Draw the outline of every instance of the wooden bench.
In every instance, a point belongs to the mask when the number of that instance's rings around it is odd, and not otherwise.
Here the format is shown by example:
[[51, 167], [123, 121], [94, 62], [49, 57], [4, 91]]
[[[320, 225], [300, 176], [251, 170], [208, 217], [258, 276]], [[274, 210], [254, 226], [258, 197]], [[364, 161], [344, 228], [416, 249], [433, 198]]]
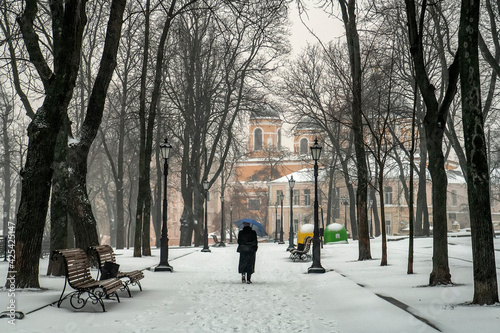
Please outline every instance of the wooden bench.
[[293, 249], [290, 251], [290, 257], [294, 262], [297, 260], [302, 260], [304, 261], [310, 259], [311, 257], [309, 253], [311, 245], [313, 238], [310, 236], [306, 236], [304, 239], [304, 248], [303, 250]]
[[[109, 262], [116, 263], [116, 260], [114, 252], [111, 246], [107, 245], [91, 246], [90, 248], [96, 255], [97, 260], [100, 271], [102, 277], [105, 262]], [[128, 285], [137, 285], [142, 292], [142, 287], [139, 280], [143, 279], [144, 275], [142, 271], [138, 270], [133, 271], [125, 272], [118, 271], [117, 278], [119, 279], [123, 279], [123, 287], [128, 293], [131, 298], [131, 293]]]
[[[114, 295], [119, 303], [120, 301], [117, 291], [123, 287], [122, 281], [116, 278], [112, 278], [100, 281], [95, 280], [91, 275], [89, 261], [86, 253], [82, 250], [78, 248], [72, 249], [63, 249], [53, 251], [52, 259], [57, 260], [62, 257], [64, 261], [66, 272], [65, 284], [57, 305], [59, 308], [64, 299], [69, 298], [71, 306], [76, 309], [80, 309], [84, 307], [89, 300], [94, 304], [100, 304], [105, 313], [105, 308], [103, 298], [109, 298]], [[64, 295], [67, 283], [75, 290], [64, 296]], [[85, 293], [88, 297], [82, 297]]]

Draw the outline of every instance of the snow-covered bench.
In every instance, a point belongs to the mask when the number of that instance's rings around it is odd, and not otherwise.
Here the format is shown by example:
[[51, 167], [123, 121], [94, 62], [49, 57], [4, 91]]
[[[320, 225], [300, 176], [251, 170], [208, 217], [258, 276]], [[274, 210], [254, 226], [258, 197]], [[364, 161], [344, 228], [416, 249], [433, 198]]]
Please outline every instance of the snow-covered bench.
[[294, 262], [297, 260], [302, 260], [304, 261], [310, 259], [311, 257], [309, 253], [311, 244], [313, 238], [310, 236], [306, 236], [304, 239], [304, 248], [303, 250], [293, 249], [290, 251], [290, 257]]

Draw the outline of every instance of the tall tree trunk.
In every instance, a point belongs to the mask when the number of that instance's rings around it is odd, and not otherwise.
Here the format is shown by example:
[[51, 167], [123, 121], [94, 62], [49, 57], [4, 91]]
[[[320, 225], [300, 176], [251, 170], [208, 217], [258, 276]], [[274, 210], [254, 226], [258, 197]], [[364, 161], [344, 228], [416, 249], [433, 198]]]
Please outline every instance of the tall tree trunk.
[[124, 202], [124, 198], [123, 167], [123, 155], [122, 158], [118, 158], [117, 162], [121, 167], [119, 166], [118, 178], [117, 177], [116, 188], [116, 249], [123, 249], [125, 245], [125, 217]]
[[68, 182], [69, 187], [68, 210], [75, 234], [75, 246], [86, 250], [91, 246], [99, 244], [99, 237], [97, 229], [97, 222], [93, 214], [87, 191], [87, 163], [90, 148], [96, 137], [102, 120], [107, 91], [116, 65], [116, 57], [120, 40], [124, 12], [126, 0], [113, 0], [111, 4], [110, 16], [108, 21], [105, 42], [97, 75], [90, 95], [86, 113], [78, 139], [68, 147], [68, 163], [70, 170]]
[[[180, 246], [191, 246], [192, 244], [194, 228], [194, 217], [192, 209], [193, 205], [193, 182], [191, 177], [189, 177], [189, 150], [184, 148], [182, 157], [181, 180], [181, 193], [183, 198], [184, 206], [183, 212], [181, 217], [180, 242]], [[190, 147], [190, 140], [188, 131], [184, 131], [183, 137], [184, 147]]]
[[409, 214], [409, 244], [408, 257], [407, 274], [413, 274], [414, 260], [414, 232], [415, 228], [414, 201], [414, 163], [416, 139], [416, 123], [417, 119], [416, 115], [418, 99], [418, 88], [415, 83], [414, 92], [414, 101], [412, 113], [412, 120], [411, 143], [409, 157], [409, 198], [408, 202]]
[[446, 93], [440, 106], [435, 95], [435, 88], [431, 83], [426, 71], [423, 46], [424, 18], [427, 7], [427, 1], [423, 1], [418, 27], [417, 22], [416, 6], [414, 0], [405, 0], [408, 22], [408, 27], [410, 46], [410, 52], [414, 63], [416, 80], [423, 97], [427, 110], [424, 120], [424, 124], [429, 160], [428, 168], [432, 178], [433, 233], [433, 270], [430, 275], [429, 285], [451, 284], [451, 276], [448, 261], [446, 204], [447, 192], [447, 177], [444, 167], [445, 160], [442, 148], [442, 141], [451, 102], [456, 93], [456, 83], [458, 79], [458, 53], [455, 57], [454, 61], [448, 70], [447, 84]]
[[[50, 247], [51, 253], [55, 250], [68, 248], [68, 213], [67, 209], [68, 189], [68, 167], [66, 158], [67, 154], [69, 127], [69, 119], [66, 118], [63, 126], [62, 126], [58, 136], [55, 150], [53, 168], [54, 172], [52, 182], [52, 191], [50, 207]], [[48, 264], [47, 275], [59, 276], [63, 276], [65, 272], [64, 264], [62, 260], [52, 260], [52, 257]]]
[[357, 30], [356, 17], [356, 0], [339, 0], [342, 12], [345, 29], [350, 61], [352, 80], [352, 93], [353, 99], [352, 104], [354, 143], [356, 155], [357, 173], [357, 186], [356, 199], [359, 245], [359, 255], [358, 260], [367, 260], [371, 259], [370, 241], [367, 214], [368, 175], [363, 128], [362, 99], [362, 73], [360, 52], [359, 37]]
[[[328, 199], [327, 208], [326, 225], [329, 225], [332, 221], [332, 214], [335, 207], [334, 206], [334, 202], [339, 202], [336, 199], [335, 187], [334, 183], [335, 181], [334, 177], [335, 173], [335, 164], [331, 165], [330, 166], [328, 173], [329, 171], [329, 176], [328, 183], [329, 181], [328, 192]], [[334, 221], [335, 223], [334, 215], [333, 216], [333, 223]], [[268, 203], [269, 201], [270, 200], [266, 201]], [[266, 208], [266, 212], [268, 211]]]
[[428, 215], [427, 196], [427, 179], [426, 175], [427, 165], [427, 146], [425, 140], [425, 135], [422, 134], [419, 147], [420, 151], [420, 159], [418, 173], [417, 203], [416, 210], [415, 231], [415, 235], [420, 236], [430, 236], [430, 228]]
[[[156, 243], [155, 241], [155, 245], [158, 249], [161, 245], [160, 243], [162, 223], [162, 186], [167, 186], [167, 184], [161, 184], [164, 180], [160, 159], [160, 154], [159, 149], [155, 149], [155, 164], [157, 165], [156, 170], [156, 185], [154, 189], [153, 198], [152, 217], [154, 228]], [[162, 118], [158, 118], [158, 126], [156, 138], [157, 143], [161, 142], [161, 137], [160, 128], [164, 128], [162, 122], [161, 123]], [[168, 197], [164, 199], [168, 200]]]
[[69, 146], [67, 159], [69, 168], [71, 168], [71, 172], [68, 178], [68, 188], [72, 190], [68, 192], [68, 213], [74, 231], [75, 239], [75, 247], [87, 250], [89, 246], [99, 245], [99, 238], [97, 228], [97, 222], [93, 214], [86, 187], [87, 167], [87, 154], [76, 146]]
[[151, 190], [149, 184], [150, 179], [148, 179], [148, 184], [149, 192], [148, 190], [144, 201], [143, 222], [142, 245], [142, 254], [145, 256], [151, 256], [150, 238], [151, 214]]
[[134, 245], [134, 257], [142, 257], [142, 240], [144, 215], [144, 200], [149, 186], [146, 182], [145, 176], [146, 167], [145, 165], [146, 161], [145, 157], [146, 135], [146, 86], [148, 73], [150, 36], [150, 0], [147, 0], [144, 13], [145, 17], [144, 48], [143, 52], [139, 101], [139, 126], [140, 130], [139, 139], [139, 174], [137, 200], [135, 220]]
[[474, 289], [473, 304], [494, 304], [499, 302], [496, 270], [489, 188], [489, 173], [483, 115], [482, 115], [478, 45], [478, 36], [480, 5], [479, 1], [467, 0], [462, 0], [459, 36], [460, 70], [463, 123], [465, 147], [467, 162], [467, 189], [470, 213], [472, 248], [474, 271]]
[[378, 208], [378, 202], [377, 198], [376, 193], [374, 190], [371, 195], [372, 205], [372, 210], [374, 227], [375, 228], [373, 237], [377, 237], [381, 235], [381, 222], [380, 215], [379, 217], [377, 206]]
[[[195, 189], [194, 194], [194, 215], [197, 222], [194, 226], [194, 246], [201, 246], [204, 242], [204, 234], [205, 216], [204, 211], [205, 213], [205, 208], [204, 202], [205, 198], [203, 192]], [[209, 221], [207, 221], [207, 225], [210, 225]], [[201, 184], [197, 186], [201, 186]]]
[[27, 0], [24, 12], [18, 19], [25, 45], [30, 55], [30, 60], [36, 68], [44, 86], [45, 92], [45, 99], [28, 127], [28, 133], [29, 141], [26, 162], [22, 172], [21, 197], [17, 218], [15, 236], [16, 238], [14, 272], [9, 272], [9, 276], [15, 275], [15, 283], [17, 288], [39, 288], [39, 260], [50, 192], [55, 143], [73, 93], [79, 67], [79, 63], [83, 31], [86, 24], [85, 5], [85, 0], [62, 3], [58, 2], [50, 3], [53, 27], [54, 67], [53, 73], [44, 58], [38, 43], [38, 37], [33, 27], [38, 11], [36, 0]]
[[387, 258], [387, 236], [385, 220], [384, 215], [385, 217], [385, 210], [384, 187], [384, 168], [383, 163], [380, 163], [379, 170], [378, 184], [379, 190], [380, 204], [380, 208], [382, 220], [381, 222], [382, 240], [382, 249], [381, 266], [387, 266], [388, 263]]
[[[182, 181], [181, 179], [181, 185], [184, 207], [183, 213], [181, 219], [181, 236], [180, 241], [182, 246], [191, 246], [194, 240], [195, 226], [196, 228], [195, 222], [196, 218], [193, 210], [194, 204], [193, 187], [194, 189], [193, 179], [188, 176], [188, 160], [183, 158], [183, 169], [181, 172]], [[187, 148], [183, 154], [188, 154]], [[202, 221], [197, 221], [200, 223]]]
[[2, 144], [4, 149], [3, 160], [4, 169], [3, 172], [4, 189], [3, 214], [3, 234], [5, 237], [8, 233], [8, 229], [10, 220], [11, 212], [12, 202], [11, 189], [12, 191], [11, 182], [12, 182], [11, 175], [11, 148], [9, 143], [10, 139], [8, 130], [10, 121], [10, 115], [13, 108], [9, 105], [7, 105], [2, 116]]

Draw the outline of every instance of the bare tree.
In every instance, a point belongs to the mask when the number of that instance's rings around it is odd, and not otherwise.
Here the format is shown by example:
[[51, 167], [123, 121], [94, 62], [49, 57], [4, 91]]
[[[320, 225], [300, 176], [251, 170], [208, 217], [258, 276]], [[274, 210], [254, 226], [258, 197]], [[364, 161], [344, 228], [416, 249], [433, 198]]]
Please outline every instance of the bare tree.
[[175, 17], [184, 11], [198, 0], [194, 0], [178, 5], [176, 0], [172, 1], [169, 7], [165, 9], [165, 15], [155, 59], [153, 76], [154, 78], [149, 107], [147, 105], [146, 95], [149, 60], [150, 30], [150, 22], [151, 14], [150, 1], [146, 1], [146, 8], [144, 12], [145, 18], [145, 42], [143, 54], [141, 80], [139, 102], [140, 100], [139, 113], [140, 128], [139, 149], [139, 180], [136, 213], [136, 220], [134, 251], [134, 256], [139, 257], [143, 254], [146, 255], [151, 255], [151, 251], [149, 241], [151, 209], [151, 205], [152, 199], [150, 185], [150, 163], [152, 156], [153, 140], [155, 121], [158, 106], [160, 101], [162, 78], [163, 73], [162, 69], [164, 65], [165, 47], [172, 23]]
[[358, 260], [371, 260], [370, 242], [367, 211], [368, 177], [368, 171], [364, 141], [362, 99], [362, 75], [361, 52], [357, 28], [356, 13], [356, 0], [339, 0], [342, 13], [342, 17], [346, 32], [346, 38], [349, 52], [349, 56], [351, 68], [352, 90], [352, 127], [354, 135], [354, 146], [356, 154], [357, 168], [357, 184], [358, 186], [356, 194], [357, 218], [359, 230], [359, 255]]
[[473, 304], [494, 304], [499, 302], [495, 258], [489, 188], [489, 173], [484, 124], [481, 102], [481, 91], [478, 47], [479, 25], [479, 17], [480, 5], [478, 1], [462, 1], [459, 35], [460, 74], [461, 83], [463, 122], [466, 155], [467, 159], [467, 187], [471, 224], [472, 250], [474, 265], [474, 291]]
[[2, 132], [1, 138], [3, 151], [2, 155], [3, 157], [0, 161], [0, 166], [3, 170], [2, 175], [4, 191], [3, 191], [3, 236], [8, 235], [9, 223], [12, 223], [11, 216], [13, 204], [12, 203], [12, 185], [13, 181], [11, 164], [12, 160], [11, 146], [10, 144], [11, 138], [8, 129], [12, 127], [13, 115], [13, 108], [9, 100], [6, 95], [2, 84], [0, 84], [0, 117]]
[[26, 162], [22, 174], [22, 191], [16, 226], [15, 264], [13, 269], [17, 288], [24, 288], [28, 287], [39, 288], [38, 274], [39, 270], [38, 260], [40, 256], [43, 233], [48, 206], [52, 173], [52, 164], [56, 139], [63, 122], [74, 89], [79, 66], [79, 58], [81, 49], [83, 32], [86, 22], [85, 7], [86, 1], [76, 1], [64, 3], [52, 2], [50, 7], [53, 31], [53, 70], [51, 69], [42, 49], [39, 36], [35, 29], [35, 23], [39, 8], [36, 0], [27, 0], [22, 14], [18, 19], [26, 49], [29, 53], [31, 62], [36, 69], [44, 87], [46, 95], [43, 103], [36, 113], [28, 129], [29, 143]]
[[429, 78], [424, 57], [424, 46], [423, 42], [426, 22], [425, 18], [428, 8], [427, 0], [422, 3], [417, 24], [417, 8], [414, 0], [405, 0], [406, 6], [410, 49], [415, 69], [416, 80], [423, 97], [427, 110], [424, 120], [427, 147], [429, 155], [429, 169], [432, 179], [433, 229], [433, 270], [430, 275], [429, 285], [451, 284], [451, 276], [448, 263], [447, 232], [446, 199], [447, 178], [444, 166], [444, 155], [442, 149], [443, 136], [450, 105], [456, 92], [456, 85], [458, 78], [458, 53], [455, 57], [454, 61], [448, 69], [448, 78], [443, 84], [447, 88], [443, 88], [446, 92], [440, 104], [435, 94], [436, 89]]
[[[338, 162], [350, 200], [350, 213], [351, 231], [353, 239], [358, 239], [358, 228], [356, 221], [354, 187], [353, 183], [355, 158], [353, 151], [353, 138], [351, 113], [347, 111], [351, 94], [351, 81], [349, 77], [349, 64], [344, 62], [345, 56], [345, 45], [337, 45], [332, 43], [324, 48], [317, 46], [308, 46], [291, 65], [289, 70], [284, 76], [283, 83], [278, 94], [282, 95], [289, 105], [290, 122], [294, 123], [297, 128], [303, 124], [309, 124], [310, 129], [314, 128], [319, 133], [326, 134], [325, 138], [327, 145], [331, 146], [332, 154], [322, 154], [325, 164], [334, 165]], [[329, 179], [333, 181], [334, 175]], [[333, 175], [336, 169], [332, 169]]]
[[184, 209], [181, 219], [181, 245], [190, 245], [194, 234], [194, 245], [201, 244], [203, 232], [202, 223], [195, 222], [203, 220], [203, 192], [202, 183], [206, 178], [212, 185], [219, 176], [230, 149], [234, 135], [234, 127], [241, 111], [248, 108], [248, 99], [257, 104], [254, 108], [263, 107], [262, 93], [257, 90], [263, 85], [265, 75], [273, 71], [277, 58], [284, 52], [283, 39], [284, 3], [273, 1], [257, 1], [230, 3], [215, 1], [210, 9], [197, 9], [184, 16], [177, 26], [178, 32], [172, 49], [176, 54], [172, 57], [167, 80], [171, 113], [169, 127], [182, 147], [181, 191], [184, 202]]

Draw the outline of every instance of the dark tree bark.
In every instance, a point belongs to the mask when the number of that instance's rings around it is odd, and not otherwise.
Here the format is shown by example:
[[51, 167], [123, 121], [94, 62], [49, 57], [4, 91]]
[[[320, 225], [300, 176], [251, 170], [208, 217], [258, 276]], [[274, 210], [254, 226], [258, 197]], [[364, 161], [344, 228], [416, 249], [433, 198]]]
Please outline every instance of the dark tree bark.
[[[181, 176], [181, 192], [184, 203], [184, 209], [181, 217], [180, 238], [180, 246], [189, 246], [192, 244], [194, 228], [194, 217], [192, 209], [193, 205], [193, 182], [191, 177], [189, 177], [189, 149], [183, 149]], [[190, 140], [188, 131], [184, 131], [184, 146], [190, 146]]]
[[83, 31], [86, 24], [85, 5], [85, 0], [67, 2], [55, 1], [50, 3], [52, 21], [54, 60], [53, 58], [54, 71], [51, 70], [41, 50], [38, 37], [34, 29], [34, 24], [38, 11], [37, 0], [27, 0], [23, 14], [18, 19], [24, 42], [30, 56], [30, 60], [37, 70], [45, 90], [45, 98], [43, 104], [38, 110], [28, 128], [29, 143], [26, 162], [21, 174], [22, 178], [20, 203], [17, 217], [14, 272], [15, 276], [15, 283], [17, 288], [39, 288], [39, 267], [38, 263], [42, 244], [42, 240], [50, 193], [52, 174], [52, 165], [56, 140], [74, 90], [79, 64]]
[[[419, 236], [423, 236], [430, 237], [430, 229], [429, 216], [427, 202], [426, 178], [427, 162], [427, 147], [425, 139], [425, 136], [421, 136], [419, 148], [420, 152], [420, 160], [418, 170], [418, 180], [419, 178], [417, 193], [417, 203], [415, 221], [415, 234]], [[418, 132], [422, 133], [421, 128]]]
[[487, 153], [487, 144], [484, 132], [484, 121], [482, 112], [481, 99], [478, 45], [478, 36], [480, 5], [479, 1], [467, 0], [462, 0], [459, 35], [460, 70], [463, 124], [467, 165], [466, 177], [471, 226], [472, 247], [474, 270], [474, 291], [473, 304], [494, 304], [499, 302], [496, 270], [489, 188], [489, 173]]
[[427, 5], [426, 0], [422, 4], [418, 26], [417, 22], [416, 3], [412, 0], [405, 0], [408, 22], [410, 49], [415, 69], [416, 80], [423, 97], [427, 110], [424, 120], [425, 133], [429, 158], [428, 168], [432, 178], [433, 233], [433, 270], [430, 275], [429, 285], [451, 284], [451, 276], [448, 261], [446, 204], [447, 177], [444, 167], [445, 161], [442, 146], [444, 131], [451, 102], [456, 93], [456, 83], [458, 79], [458, 53], [448, 71], [448, 83], [445, 96], [440, 105], [435, 95], [435, 88], [430, 82], [425, 65], [423, 43], [424, 21]]
[[11, 215], [12, 199], [11, 193], [12, 185], [11, 187], [12, 180], [11, 165], [11, 154], [10, 139], [8, 130], [11, 119], [11, 112], [13, 109], [10, 105], [6, 105], [1, 116], [2, 126], [2, 143], [4, 150], [3, 158], [1, 162], [3, 165], [4, 196], [3, 207], [3, 234], [4, 236], [8, 235], [8, 230]]
[[372, 201], [372, 208], [371, 206], [372, 211], [371, 214], [373, 214], [374, 231], [374, 235], [373, 236], [377, 237], [381, 235], [381, 221], [379, 216], [377, 206], [378, 208], [378, 203], [376, 193], [377, 192], [373, 191], [372, 192], [370, 197]]
[[86, 183], [87, 171], [87, 161], [91, 145], [97, 135], [102, 119], [107, 91], [116, 65], [116, 57], [119, 44], [126, 0], [113, 0], [107, 27], [105, 42], [98, 71], [88, 103], [86, 115], [78, 136], [79, 140], [69, 145], [68, 156], [68, 165], [71, 171], [68, 178], [68, 185], [70, 189], [68, 197], [68, 211], [75, 234], [75, 246], [84, 249], [99, 244], [97, 225], [88, 196]]
[[[70, 132], [69, 125], [69, 120], [66, 118], [63, 125], [60, 130], [57, 140], [55, 149], [53, 166], [54, 172], [52, 182], [52, 192], [50, 206], [50, 248], [51, 252], [58, 249], [64, 249], [68, 248], [68, 222], [67, 201], [69, 188], [68, 187], [68, 172], [67, 159], [68, 136]], [[49, 260], [47, 275], [59, 276], [63, 276], [65, 272], [64, 264], [62, 260]]]
[[359, 255], [358, 260], [367, 260], [371, 259], [370, 241], [367, 213], [368, 171], [366, 157], [363, 127], [362, 96], [362, 73], [360, 52], [359, 37], [357, 30], [356, 19], [356, 0], [339, 0], [340, 5], [345, 28], [351, 68], [351, 73], [353, 85], [352, 92], [353, 99], [352, 104], [352, 126], [354, 134], [354, 145], [356, 154], [357, 170], [357, 180], [358, 188], [356, 194], [356, 199], [359, 245]]

